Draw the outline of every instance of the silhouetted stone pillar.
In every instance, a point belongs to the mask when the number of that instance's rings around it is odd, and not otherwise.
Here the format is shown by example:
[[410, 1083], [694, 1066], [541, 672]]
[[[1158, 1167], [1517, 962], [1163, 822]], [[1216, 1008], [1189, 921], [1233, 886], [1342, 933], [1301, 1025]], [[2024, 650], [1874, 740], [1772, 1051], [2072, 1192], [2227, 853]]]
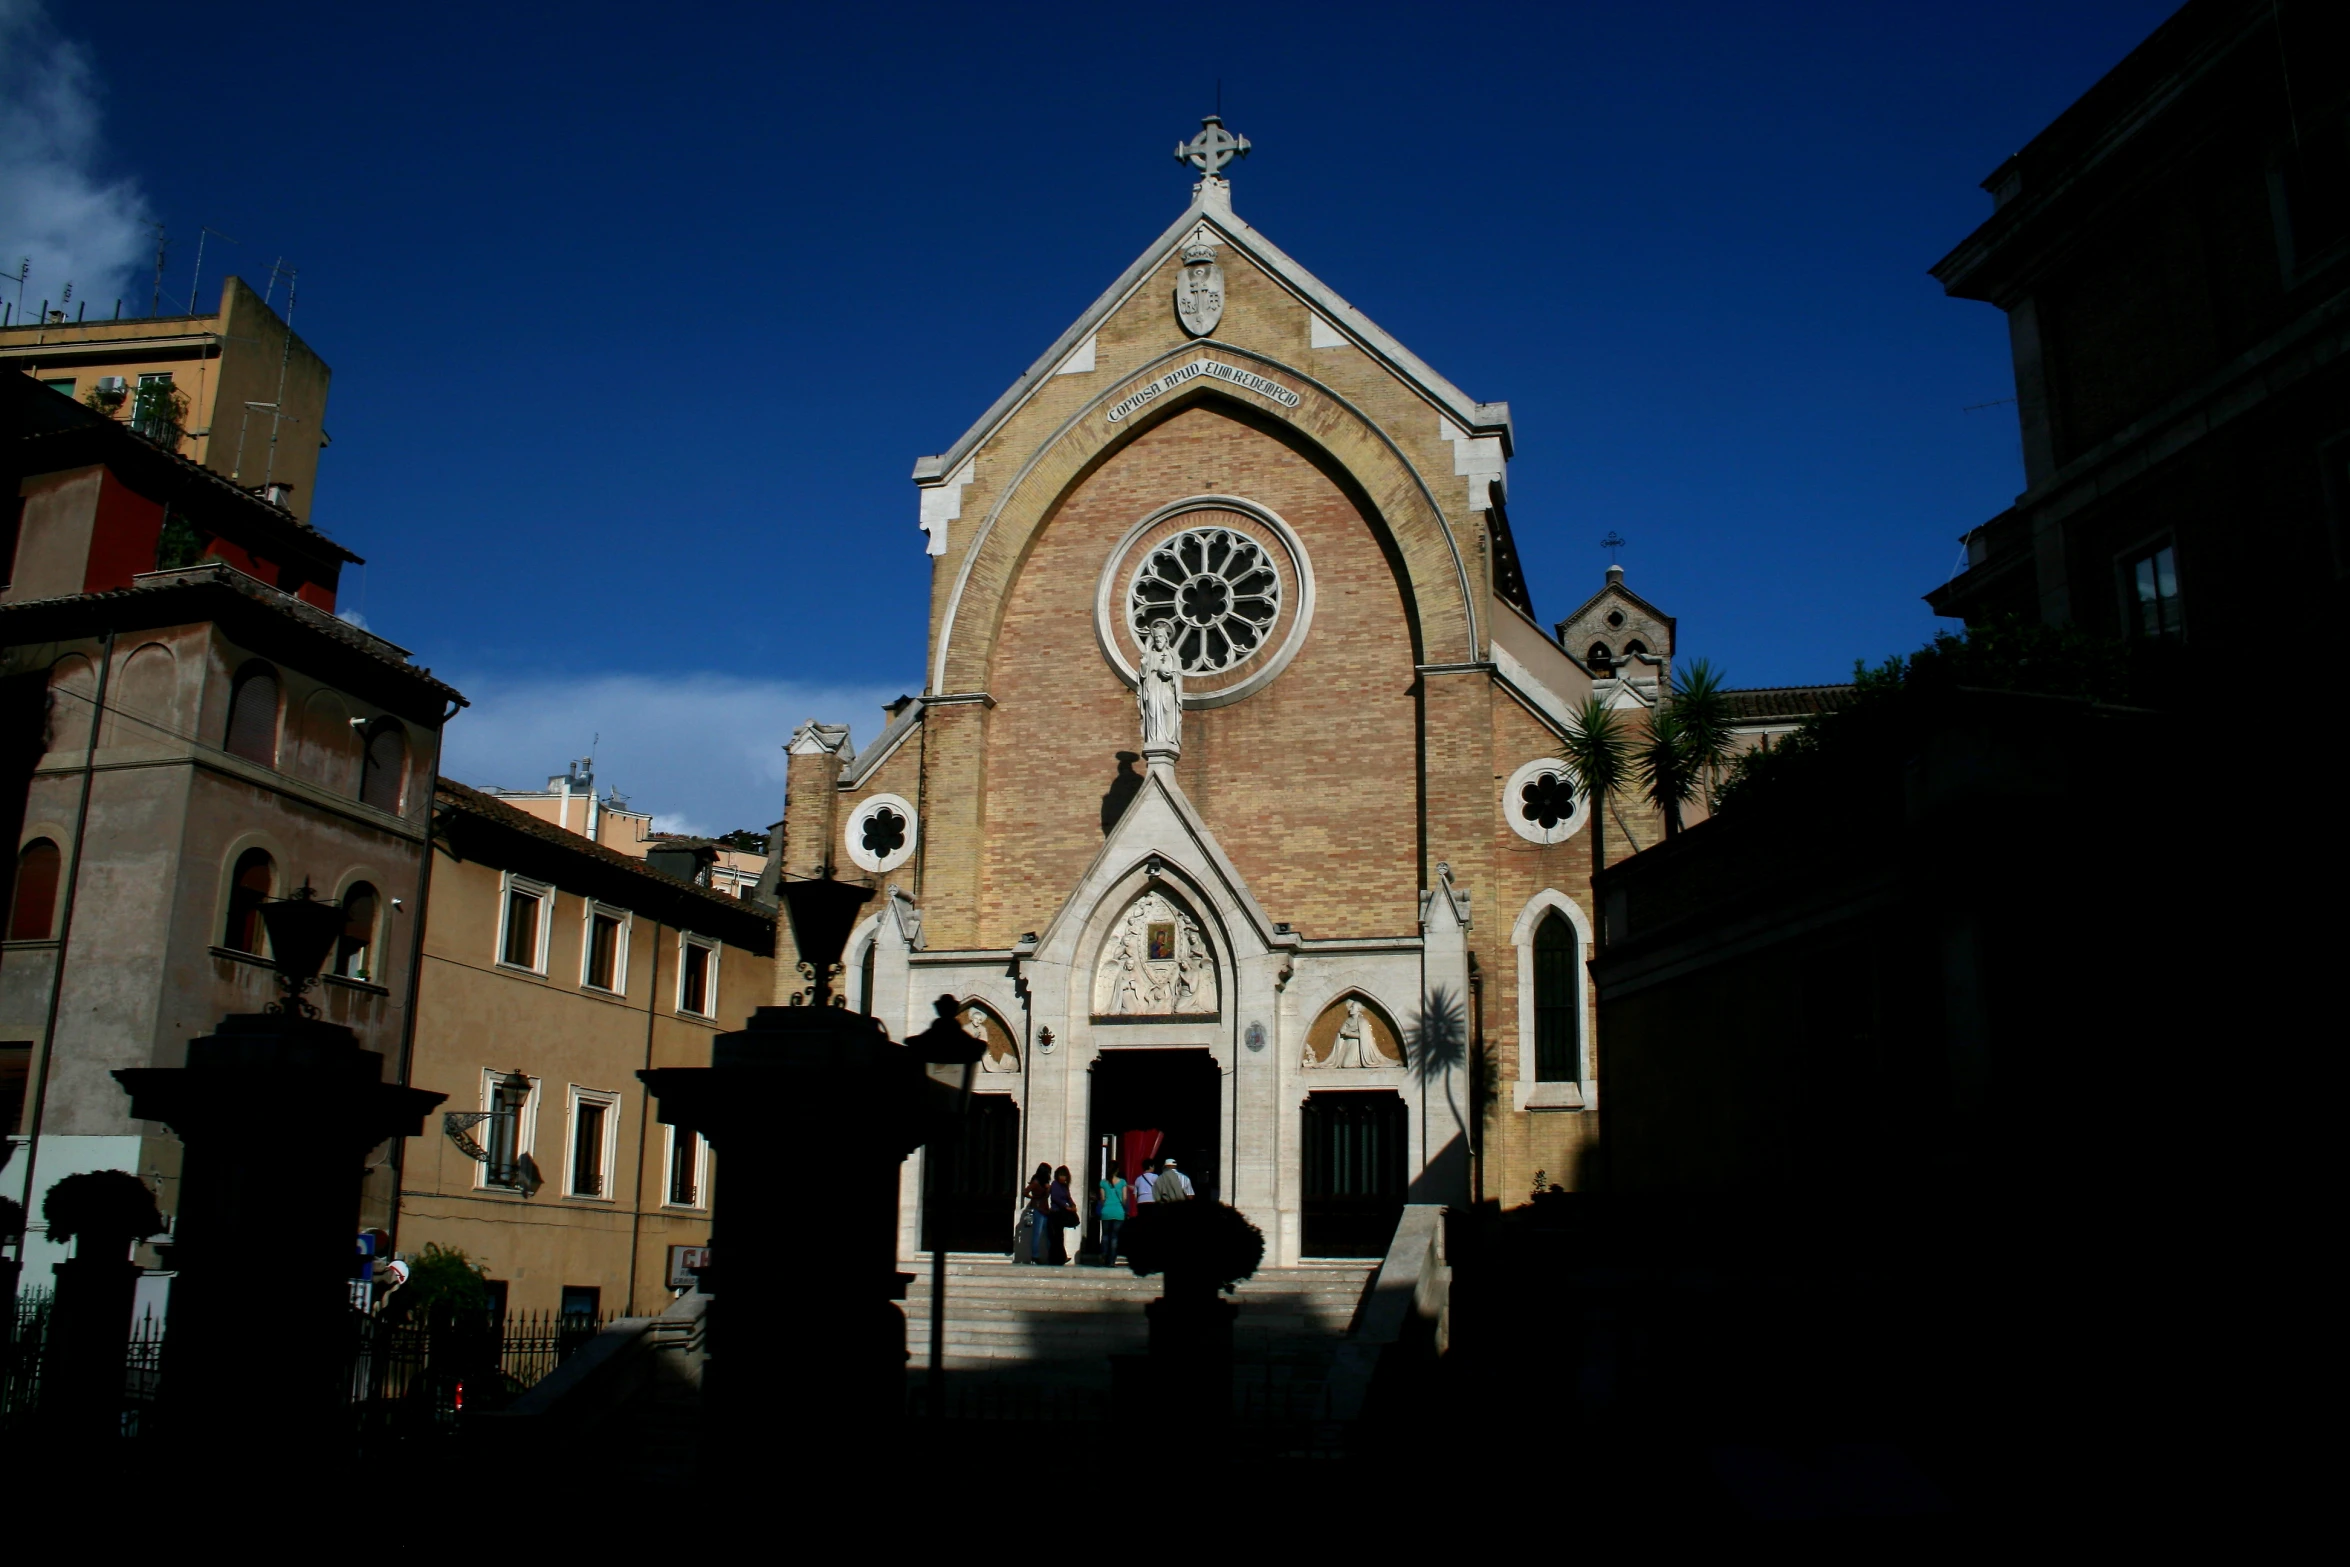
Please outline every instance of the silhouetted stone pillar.
[[902, 1301], [911, 1277], [896, 1268], [901, 1162], [957, 1112], [956, 1089], [929, 1077], [923, 1052], [893, 1043], [875, 1020], [826, 1005], [760, 1008], [744, 1030], [717, 1036], [712, 1067], [641, 1070], [665, 1123], [701, 1134], [722, 1157], [713, 1217], [713, 1264], [702, 1284], [714, 1297], [707, 1315], [705, 1467], [742, 1478], [773, 1477], [785, 1447], [797, 1452], [815, 1433], [873, 1429], [903, 1416], [907, 1351]]
[[184, 1144], [162, 1395], [165, 1428], [183, 1437], [242, 1434], [292, 1446], [317, 1435], [340, 1434], [348, 1420], [358, 1319], [349, 1302], [350, 1262], [367, 1153], [390, 1138], [421, 1135], [425, 1117], [445, 1095], [384, 1082], [382, 1055], [361, 1049], [352, 1030], [304, 1016], [264, 1013], [229, 1016], [215, 1034], [190, 1041], [186, 1067], [117, 1070], [135, 1117], [168, 1124]]

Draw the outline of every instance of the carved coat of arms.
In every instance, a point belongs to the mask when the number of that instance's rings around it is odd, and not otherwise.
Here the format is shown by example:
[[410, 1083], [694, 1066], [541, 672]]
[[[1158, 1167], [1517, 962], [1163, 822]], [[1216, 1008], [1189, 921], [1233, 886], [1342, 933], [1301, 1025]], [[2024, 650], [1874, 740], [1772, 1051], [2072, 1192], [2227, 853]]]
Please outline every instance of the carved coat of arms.
[[1224, 278], [1211, 246], [1196, 242], [1186, 246], [1183, 252], [1183, 269], [1174, 291], [1176, 310], [1184, 329], [1194, 336], [1207, 336], [1219, 324], [1224, 303]]

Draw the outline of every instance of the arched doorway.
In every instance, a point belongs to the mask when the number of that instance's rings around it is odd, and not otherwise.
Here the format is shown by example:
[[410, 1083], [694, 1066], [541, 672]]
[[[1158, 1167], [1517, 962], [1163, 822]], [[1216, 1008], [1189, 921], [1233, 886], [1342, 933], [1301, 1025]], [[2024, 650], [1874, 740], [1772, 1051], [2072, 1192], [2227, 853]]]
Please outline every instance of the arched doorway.
[[[1104, 1051], [1091, 1068], [1088, 1195], [1113, 1167], [1132, 1180], [1148, 1162], [1173, 1156], [1200, 1198], [1219, 1198], [1222, 1148], [1222, 1071], [1207, 1048], [1122, 1048]], [[1090, 1250], [1098, 1234], [1091, 1200], [1083, 1204], [1087, 1214], [1086, 1245]]]
[[942, 1159], [934, 1199], [922, 1206], [922, 1249], [1005, 1254], [1012, 1252], [1020, 1189], [1020, 1112], [1012, 1094], [980, 1092], [972, 1097], [958, 1137], [924, 1154]]
[[1407, 1186], [1408, 1110], [1394, 1090], [1342, 1090], [1310, 1092], [1302, 1109], [1303, 1202], [1301, 1248], [1305, 1257], [1383, 1257], [1391, 1241], [1404, 1204]]

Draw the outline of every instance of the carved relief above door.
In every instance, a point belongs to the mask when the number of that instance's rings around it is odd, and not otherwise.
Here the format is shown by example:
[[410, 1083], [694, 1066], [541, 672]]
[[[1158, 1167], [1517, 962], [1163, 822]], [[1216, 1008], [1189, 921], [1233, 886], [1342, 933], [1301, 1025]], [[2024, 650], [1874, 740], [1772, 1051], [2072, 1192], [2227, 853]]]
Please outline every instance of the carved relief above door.
[[1216, 960], [1197, 919], [1169, 897], [1155, 890], [1140, 895], [1110, 932], [1095, 971], [1092, 1010], [1100, 1018], [1136, 1017], [1213, 1016], [1220, 1012], [1220, 992]]

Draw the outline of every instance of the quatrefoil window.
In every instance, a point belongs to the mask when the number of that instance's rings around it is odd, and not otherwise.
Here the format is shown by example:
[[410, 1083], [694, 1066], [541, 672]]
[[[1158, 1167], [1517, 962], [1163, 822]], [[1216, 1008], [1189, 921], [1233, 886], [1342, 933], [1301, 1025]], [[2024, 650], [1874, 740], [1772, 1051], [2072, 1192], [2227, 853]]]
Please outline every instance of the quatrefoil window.
[[1525, 783], [1520, 790], [1520, 809], [1525, 819], [1547, 832], [1573, 817], [1576, 802], [1572, 782], [1563, 774], [1545, 771]]
[[862, 846], [877, 859], [885, 859], [895, 854], [905, 844], [907, 823], [904, 817], [894, 810], [884, 806], [867, 815], [861, 833]]
[[911, 803], [897, 794], [880, 794], [865, 799], [850, 815], [842, 829], [842, 844], [851, 862], [864, 871], [880, 873], [891, 870], [911, 859], [919, 831]]
[[1153, 549], [1132, 580], [1127, 597], [1127, 621], [1138, 645], [1148, 647], [1152, 627], [1163, 620], [1172, 624], [1175, 649], [1186, 674], [1209, 674], [1228, 668], [1256, 654], [1279, 618], [1283, 584], [1265, 547], [1244, 533], [1225, 527], [1201, 527], [1179, 533]]

